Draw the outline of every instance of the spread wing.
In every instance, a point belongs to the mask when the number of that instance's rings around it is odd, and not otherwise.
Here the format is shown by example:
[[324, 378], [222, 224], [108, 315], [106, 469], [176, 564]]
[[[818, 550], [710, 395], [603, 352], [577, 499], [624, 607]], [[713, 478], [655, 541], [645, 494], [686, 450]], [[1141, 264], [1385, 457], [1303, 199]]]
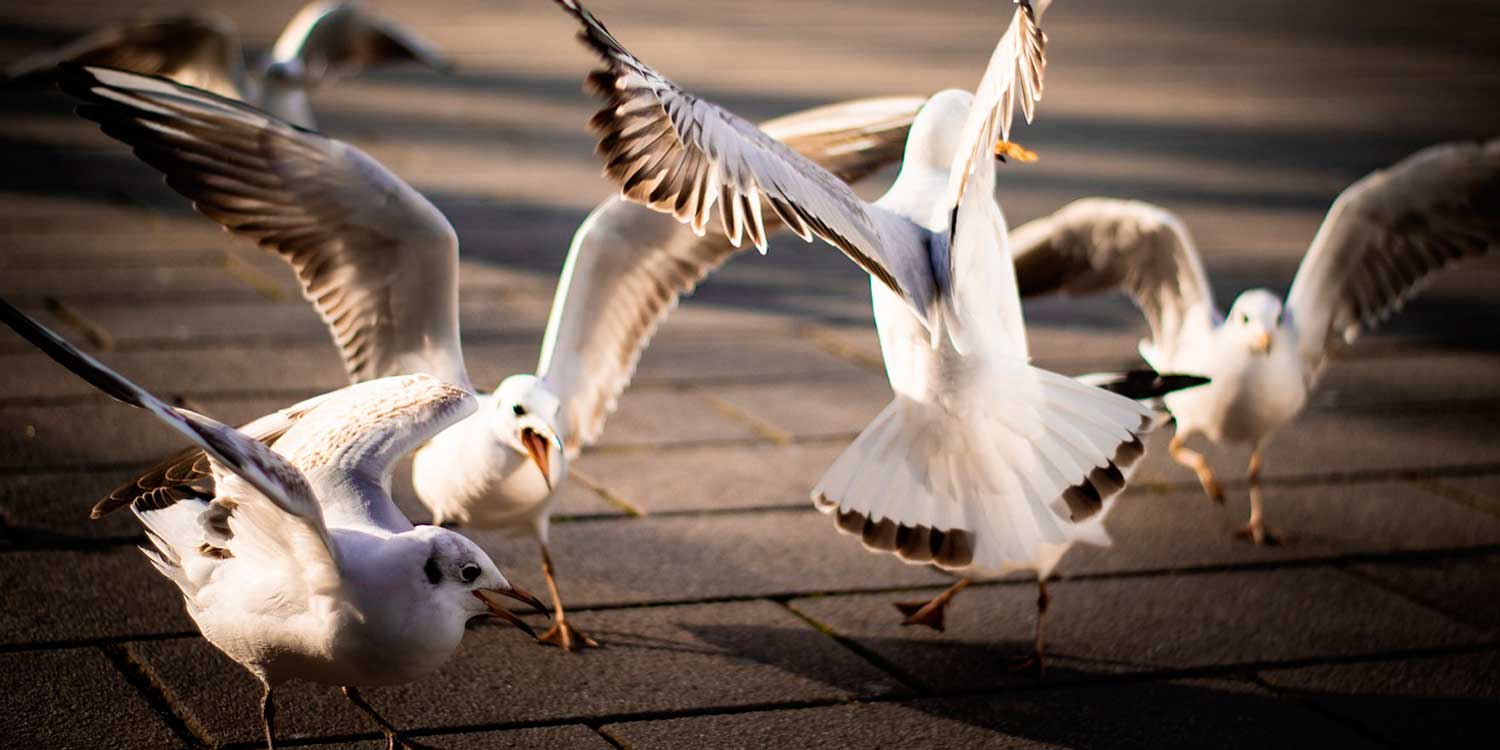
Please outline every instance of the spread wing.
[[1397, 310], [1432, 274], [1459, 260], [1500, 250], [1500, 138], [1481, 143], [1454, 143], [1430, 147], [1354, 183], [1338, 197], [1315, 237], [1288, 294], [1287, 309], [1297, 330], [1307, 372], [1317, 374], [1328, 352], [1340, 343], [1352, 342], [1363, 328], [1373, 327]]
[[230, 98], [244, 98], [244, 58], [234, 25], [221, 15], [208, 13], [191, 13], [177, 16], [123, 22], [97, 30], [58, 49], [45, 51], [16, 62], [6, 69], [5, 76], [11, 79], [51, 76], [62, 62], [109, 67], [150, 75], [158, 75]]
[[1182, 221], [1165, 209], [1141, 202], [1094, 198], [1077, 201], [1051, 215], [1021, 226], [1009, 236], [1022, 297], [1052, 293], [1087, 294], [1118, 287], [1127, 293], [1145, 316], [1150, 327], [1152, 347], [1162, 360], [1154, 364], [1160, 369], [1186, 341], [1211, 330], [1218, 318], [1210, 287], [1192, 239]]
[[284, 29], [273, 48], [271, 58], [282, 61], [299, 60], [310, 78], [315, 81], [354, 74], [367, 68], [390, 63], [415, 62], [442, 72], [450, 72], [454, 66], [434, 45], [409, 28], [361, 3], [345, 1], [335, 2], [312, 2], [303, 7]]
[[[684, 294], [739, 250], [717, 231], [709, 227], [701, 237], [664, 215], [615, 197], [597, 207], [577, 231], [559, 284], [537, 371], [563, 399], [562, 427], [566, 449], [572, 454], [596, 439], [654, 332]], [[853, 101], [810, 110], [763, 123], [762, 130], [845, 180], [854, 181], [900, 159], [910, 124], [925, 100], [918, 98], [884, 98]], [[766, 217], [767, 232], [777, 227], [774, 217]]]
[[337, 561], [317, 499], [302, 472], [286, 459], [258, 441], [212, 419], [184, 409], [173, 408], [84, 353], [1, 299], [0, 320], [76, 375], [117, 400], [148, 411], [167, 426], [189, 438], [219, 468], [233, 474], [256, 491], [236, 494], [236, 502], [245, 509], [243, 517], [263, 535], [269, 535], [291, 546], [310, 563], [337, 571]]
[[458, 239], [447, 219], [420, 194], [360, 149], [280, 121], [249, 106], [167, 81], [109, 69], [65, 67], [61, 86], [85, 102], [78, 113], [101, 124], [105, 133], [133, 147], [135, 155], [164, 174], [169, 186], [191, 200], [197, 210], [234, 234], [250, 239], [281, 256], [296, 272], [303, 291], [327, 324], [353, 381], [423, 371], [451, 383], [468, 386], [459, 339], [457, 283]]
[[908, 300], [923, 320], [934, 292], [926, 249], [884, 239], [872, 210], [844, 182], [734, 114], [684, 91], [628, 52], [591, 13], [574, 0], [556, 0], [582, 27], [580, 38], [605, 61], [606, 68], [589, 76], [590, 85], [608, 104], [589, 123], [602, 136], [597, 150], [606, 162], [606, 175], [621, 184], [624, 197], [675, 217], [701, 234], [709, 222], [713, 206], [718, 203], [720, 221], [731, 242], [737, 246], [746, 234], [763, 251], [767, 238], [761, 198], [788, 227], [806, 241], [816, 237], [838, 248], [879, 281]]

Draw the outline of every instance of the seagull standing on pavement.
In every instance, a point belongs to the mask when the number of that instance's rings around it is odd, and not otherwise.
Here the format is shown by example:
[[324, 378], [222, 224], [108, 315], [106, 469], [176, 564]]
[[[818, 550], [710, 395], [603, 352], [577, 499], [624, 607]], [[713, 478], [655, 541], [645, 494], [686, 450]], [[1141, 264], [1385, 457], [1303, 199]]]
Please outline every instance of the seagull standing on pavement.
[[1182, 221], [1164, 209], [1144, 203], [1096, 198], [1080, 200], [1013, 233], [1019, 288], [1028, 296], [1060, 291], [1079, 294], [1119, 287], [1129, 294], [1149, 322], [1151, 335], [1140, 343], [1140, 354], [1155, 369], [1201, 373], [1211, 378], [1210, 385], [1167, 395], [1164, 402], [1178, 425], [1169, 447], [1173, 459], [1195, 471], [1208, 497], [1222, 504], [1224, 494], [1205, 457], [1184, 445], [1195, 434], [1216, 443], [1249, 444], [1250, 517], [1241, 534], [1258, 544], [1267, 542], [1261, 486], [1262, 453], [1275, 434], [1302, 411], [1331, 354], [1398, 310], [1431, 275], [1456, 261], [1500, 250], [1500, 138], [1482, 143], [1455, 143], [1430, 147], [1354, 183], [1335, 200], [1298, 270], [1285, 303], [1271, 291], [1255, 288], [1239, 295], [1226, 316], [1218, 311], [1194, 243]]
[[4, 77], [14, 79], [51, 76], [62, 62], [101, 66], [164, 77], [224, 96], [252, 103], [286, 121], [312, 130], [315, 126], [308, 95], [319, 86], [370, 67], [412, 61], [445, 73], [453, 67], [431, 44], [397, 22], [355, 0], [317, 1], [304, 6], [280, 34], [268, 58], [253, 70], [248, 69], [240, 38], [232, 20], [213, 12], [194, 12], [159, 18], [143, 18], [102, 28], [58, 49], [35, 54], [7, 67]]
[[730, 239], [765, 246], [764, 218], [773, 213], [806, 241], [816, 237], [841, 250], [870, 274], [876, 323], [895, 399], [834, 463], [812, 493], [817, 507], [836, 516], [839, 529], [860, 536], [868, 548], [973, 576], [995, 576], [1016, 568], [1037, 569], [1044, 580], [1060, 551], [1075, 540], [1103, 538], [1098, 512], [1125, 483], [1124, 470], [1140, 456], [1152, 413], [1132, 400], [1029, 365], [1024, 327], [1002, 212], [994, 198], [995, 158], [1013, 152], [1007, 137], [1017, 105], [1029, 120], [1041, 95], [1045, 38], [1038, 24], [1044, 4], [1021, 0], [976, 93], [951, 89], [930, 97], [913, 123], [899, 177], [880, 201], [865, 203], [839, 178], [805, 160], [736, 115], [684, 91], [633, 55], [590, 12], [573, 0], [556, 0], [582, 27], [581, 39], [606, 63], [588, 82], [608, 105], [591, 120], [607, 170], [626, 196], [704, 231], [714, 206]]
[[530, 628], [504, 607], [505, 596], [546, 612], [538, 600], [512, 585], [481, 549], [460, 534], [432, 526], [413, 526], [394, 505], [387, 491], [393, 466], [417, 444], [476, 410], [472, 396], [425, 374], [379, 379], [320, 396], [236, 429], [187, 410], [170, 407], [0, 300], [0, 320], [80, 377], [117, 400], [146, 410], [196, 445], [94, 508], [94, 517], [128, 505], [146, 529], [150, 546], [142, 548], [154, 567], [181, 590], [189, 614], [207, 640], [252, 673], [263, 684], [262, 719], [268, 747], [274, 748], [274, 688], [295, 679], [341, 686], [345, 695], [379, 724], [391, 748], [408, 742], [360, 696], [357, 687], [400, 684], [418, 679], [440, 668], [459, 646], [467, 621], [486, 614], [501, 617], [530, 633]]
[[[441, 212], [387, 168], [348, 144], [290, 126], [252, 108], [161, 79], [104, 69], [67, 67], [61, 76], [64, 89], [88, 102], [78, 110], [167, 176], [168, 185], [194, 201], [195, 208], [233, 233], [256, 240], [294, 266], [305, 293], [328, 324], [353, 381], [418, 371], [473, 392], [464, 364], [458, 324], [458, 238]], [[738, 251], [721, 236], [701, 237], [647, 209], [613, 198], [596, 209], [578, 230], [564, 268], [544, 338], [537, 374], [513, 375], [482, 397], [476, 414], [435, 435], [414, 452], [413, 489], [437, 522], [528, 531], [536, 537], [556, 614], [554, 626], [539, 639], [567, 650], [596, 643], [569, 624], [558, 592], [548, 541], [554, 491], [583, 447], [597, 439], [652, 335], [682, 294]], [[769, 130], [850, 180], [867, 175], [896, 160], [921, 99], [891, 98], [840, 103], [768, 122]]]

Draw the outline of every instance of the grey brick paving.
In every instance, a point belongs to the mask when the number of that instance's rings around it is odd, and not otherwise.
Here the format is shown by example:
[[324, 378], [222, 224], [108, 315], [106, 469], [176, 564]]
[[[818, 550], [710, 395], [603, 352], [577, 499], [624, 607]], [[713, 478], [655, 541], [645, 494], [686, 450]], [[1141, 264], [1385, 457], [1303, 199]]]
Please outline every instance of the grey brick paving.
[[[532, 645], [511, 630], [478, 626], [442, 673], [411, 687], [370, 691], [371, 701], [439, 747], [1235, 747], [1484, 746], [1495, 705], [1500, 593], [1500, 305], [1500, 258], [1448, 275], [1332, 365], [1310, 411], [1279, 435], [1266, 460], [1268, 522], [1284, 544], [1258, 549], [1227, 538], [1245, 514], [1244, 449], [1213, 452], [1231, 502], [1217, 509], [1163, 453], [1165, 433], [1109, 521], [1114, 547], [1074, 549], [1062, 562], [1049, 624], [1055, 659], [1045, 685], [1004, 668], [1029, 645], [1034, 589], [1023, 577], [966, 592], [943, 635], [897, 627], [890, 600], [935, 592], [948, 577], [866, 552], [805, 504], [808, 490], [843, 447], [888, 401], [865, 275], [836, 253], [782, 237], [766, 257], [744, 252], [702, 286], [659, 331], [603, 440], [561, 489], [553, 536], [564, 596], [608, 648], [571, 657]], [[1180, 213], [1194, 232], [1221, 303], [1252, 286], [1285, 291], [1331, 199], [1353, 179], [1431, 142], [1500, 133], [1500, 13], [1491, 2], [1256, 2], [1068, 0], [1049, 11], [1049, 90], [1036, 125], [1017, 132], [1043, 159], [1002, 169], [999, 194], [1014, 225], [1090, 193], [1153, 199]], [[172, 433], [94, 393], [9, 335], [0, 341], [0, 747], [175, 747], [185, 739], [258, 748], [254, 681], [194, 635], [177, 595], [130, 546], [141, 534], [127, 515], [89, 522], [91, 502], [180, 443]], [[114, 346], [98, 356], [153, 389], [236, 423], [345, 382], [322, 326], [277, 258], [219, 232], [51, 92], [11, 90], [0, 105], [0, 293], [77, 339], [85, 330], [48, 309], [50, 299]], [[596, 105], [577, 91], [591, 60], [549, 3], [379, 0], [459, 60], [455, 78], [404, 70], [352, 79], [317, 92], [320, 122], [404, 175], [448, 215], [463, 240], [461, 312], [469, 371], [481, 388], [533, 368], [565, 250], [580, 219], [607, 193], [583, 123]], [[1006, 16], [991, 2], [593, 0], [620, 38], [695, 91], [756, 118], [845, 98], [972, 85]], [[1071, 374], [1135, 366], [1144, 323], [1119, 295], [1027, 302], [1030, 350], [1036, 364]], [[90, 0], [0, 5], [0, 64], [137, 9]], [[284, 695], [285, 739], [316, 747], [380, 747], [372, 728], [330, 688], [297, 684]], [[301, 1], [166, 0], [150, 7], [220, 9], [263, 51]], [[543, 591], [532, 541], [473, 532], [520, 584]], [[392, 484], [403, 511], [426, 521], [402, 466]]]

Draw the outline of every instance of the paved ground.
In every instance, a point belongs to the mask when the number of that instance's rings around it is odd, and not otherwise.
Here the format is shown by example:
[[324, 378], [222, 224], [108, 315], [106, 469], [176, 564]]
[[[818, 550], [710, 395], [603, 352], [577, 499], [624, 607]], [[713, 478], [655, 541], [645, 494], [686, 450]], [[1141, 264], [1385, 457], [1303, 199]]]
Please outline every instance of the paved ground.
[[[1500, 305], [1500, 263], [1445, 277], [1393, 324], [1334, 366], [1314, 406], [1270, 452], [1269, 521], [1287, 543], [1257, 550], [1228, 538], [1245, 507], [1241, 481], [1226, 512], [1208, 505], [1186, 474], [1156, 456], [1110, 520], [1116, 547], [1071, 552], [1053, 589], [1053, 671], [1043, 684], [1004, 669], [1027, 648], [1034, 591], [1023, 579], [976, 586], [954, 608], [946, 635], [898, 628], [889, 600], [942, 587], [943, 575], [868, 555], [809, 507], [805, 494], [825, 466], [886, 401], [863, 276], [834, 253], [782, 242], [768, 258], [742, 257], [714, 279], [662, 331], [600, 446], [579, 462], [554, 531], [563, 584], [581, 624], [609, 647], [571, 657], [527, 643], [505, 628], [477, 626], [447, 669], [418, 685], [369, 693], [395, 720], [442, 747], [891, 747], [1492, 746], [1500, 691]], [[1328, 202], [1351, 179], [1433, 141], [1500, 133], [1500, 9], [1488, 2], [1243, 2], [1065, 0], [1051, 13], [1052, 65], [1041, 121], [1018, 136], [1043, 155], [1038, 165], [1004, 169], [1002, 193], [1011, 218], [1024, 221], [1075, 197], [1101, 193], [1159, 200], [1187, 217], [1224, 299], [1250, 284], [1284, 289]], [[88, 504], [176, 443], [150, 420], [99, 397], [7, 334], [0, 352], [0, 747], [253, 746], [257, 739], [254, 682], [195, 635], [173, 590], [133, 550], [139, 531], [124, 517], [89, 523]], [[94, 334], [99, 355], [145, 385], [227, 420], [243, 420], [343, 382], [320, 326], [276, 261], [209, 228], [119, 147], [74, 119], [51, 93], [8, 93], [0, 103], [0, 293], [76, 337]], [[577, 91], [589, 63], [562, 17], [542, 1], [386, 3], [458, 57], [458, 78], [392, 72], [327, 90], [316, 100], [326, 131], [362, 145], [432, 196], [464, 237], [464, 335], [479, 383], [531, 368], [570, 231], [605, 194], [582, 124], [594, 105]], [[839, 98], [972, 86], [1007, 16], [1000, 0], [598, 1], [595, 7], [638, 52], [698, 91], [760, 118]], [[1069, 373], [1129, 364], [1142, 327], [1125, 301], [1030, 303], [1032, 346], [1041, 363]], [[124, 14], [114, 2], [62, 0], [0, 8], [0, 62]], [[371, 728], [329, 688], [298, 686], [282, 701], [286, 744], [377, 748]], [[253, 10], [218, 1], [263, 49], [296, 0], [261, 0]], [[517, 580], [540, 590], [536, 557], [524, 541], [479, 537]], [[1223, 474], [1243, 478], [1243, 452], [1216, 453]]]

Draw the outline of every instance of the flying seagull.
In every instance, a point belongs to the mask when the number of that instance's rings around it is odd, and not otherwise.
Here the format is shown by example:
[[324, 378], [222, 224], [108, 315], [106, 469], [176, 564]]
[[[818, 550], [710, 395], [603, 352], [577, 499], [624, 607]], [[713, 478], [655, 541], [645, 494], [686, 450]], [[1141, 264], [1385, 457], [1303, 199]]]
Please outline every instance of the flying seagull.
[[230, 98], [253, 103], [284, 120], [308, 129], [316, 127], [307, 96], [321, 85], [374, 66], [404, 62], [416, 62], [442, 72], [451, 72], [453, 66], [434, 46], [394, 20], [355, 0], [309, 2], [285, 27], [267, 58], [252, 70], [247, 65], [241, 41], [233, 22], [219, 13], [196, 11], [173, 16], [140, 18], [99, 29], [60, 48], [37, 53], [7, 67], [6, 79], [50, 78], [63, 62], [108, 67], [161, 76]]
[[399, 684], [419, 679], [441, 667], [458, 647], [469, 619], [495, 615], [530, 633], [530, 628], [503, 606], [507, 596], [546, 612], [539, 600], [511, 584], [482, 550], [458, 533], [432, 526], [413, 526], [394, 505], [387, 491], [393, 466], [423, 440], [474, 412], [477, 404], [467, 392], [424, 374], [378, 379], [319, 396], [236, 429], [190, 411], [172, 407], [79, 350], [1, 299], [0, 320], [75, 374], [117, 400], [145, 410], [192, 441], [195, 448], [163, 464], [147, 480], [96, 505], [94, 517], [129, 505], [146, 530], [150, 546], [141, 548], [153, 566], [181, 590], [189, 614], [207, 640], [252, 673], [263, 684], [262, 719], [268, 747], [274, 748], [274, 688], [292, 679], [341, 686], [347, 698], [378, 723], [392, 748], [400, 741], [394, 728], [361, 697], [358, 687]]
[[[474, 392], [464, 365], [458, 325], [458, 240], [447, 219], [418, 192], [356, 147], [284, 124], [258, 110], [161, 79], [104, 69], [68, 67], [61, 85], [87, 103], [78, 109], [159, 171], [207, 217], [277, 253], [295, 268], [305, 294], [328, 324], [353, 381], [421, 371]], [[598, 207], [579, 228], [566, 261], [544, 338], [537, 373], [507, 377], [492, 394], [480, 397], [479, 413], [434, 436], [414, 453], [413, 489], [438, 522], [526, 530], [537, 538], [557, 621], [539, 640], [568, 649], [594, 643], [568, 623], [557, 589], [548, 540], [553, 493], [582, 449], [597, 439], [653, 333], [683, 294], [737, 252], [722, 236], [698, 237], [664, 216], [614, 198]], [[898, 158], [920, 98], [887, 98], [849, 102], [799, 113], [767, 123], [768, 129], [849, 180], [865, 176]]]
[[1165, 396], [1165, 405], [1178, 423], [1169, 447], [1174, 460], [1195, 471], [1208, 497], [1222, 504], [1224, 493], [1205, 458], [1184, 443], [1196, 434], [1216, 443], [1249, 444], [1250, 517], [1241, 534], [1258, 544], [1267, 541], [1261, 486], [1262, 453], [1276, 433], [1302, 411], [1331, 354], [1395, 312], [1434, 273], [1458, 261], [1500, 250], [1500, 138], [1481, 143], [1456, 143], [1432, 146], [1352, 184], [1337, 198], [1304, 257], [1285, 302], [1265, 288], [1242, 292], [1224, 316], [1216, 307], [1197, 249], [1185, 225], [1167, 210], [1146, 203], [1095, 198], [1078, 201], [1052, 215], [1024, 225], [1014, 233], [1016, 271], [1023, 295], [1090, 293], [1118, 287], [1130, 295], [1149, 323], [1151, 336], [1139, 344], [1141, 356], [1154, 368], [1203, 373], [1212, 384]]
[[818, 508], [836, 516], [840, 530], [860, 536], [868, 548], [975, 577], [995, 576], [1017, 568], [1037, 569], [1043, 581], [1061, 550], [1075, 540], [1100, 538], [1099, 511], [1125, 484], [1124, 470], [1142, 454], [1141, 436], [1151, 425], [1151, 411], [1126, 398], [1029, 365], [1021, 307], [1007, 245], [1005, 220], [993, 195], [996, 156], [1010, 153], [1009, 129], [1016, 107], [1030, 120], [1042, 91], [1045, 38], [1038, 24], [1044, 4], [1021, 0], [976, 93], [951, 89], [934, 95], [922, 107], [911, 129], [900, 174], [887, 194], [872, 204], [862, 200], [841, 180], [778, 143], [749, 122], [683, 90], [629, 52], [592, 13], [573, 0], [556, 0], [582, 26], [581, 39], [606, 65], [588, 78], [591, 88], [608, 103], [591, 121], [608, 174], [627, 197], [704, 231], [717, 204], [719, 221], [735, 243], [745, 237], [764, 248], [763, 220], [774, 214], [808, 242], [815, 237], [841, 250], [871, 275], [874, 313], [894, 399], [834, 463], [811, 493]]

